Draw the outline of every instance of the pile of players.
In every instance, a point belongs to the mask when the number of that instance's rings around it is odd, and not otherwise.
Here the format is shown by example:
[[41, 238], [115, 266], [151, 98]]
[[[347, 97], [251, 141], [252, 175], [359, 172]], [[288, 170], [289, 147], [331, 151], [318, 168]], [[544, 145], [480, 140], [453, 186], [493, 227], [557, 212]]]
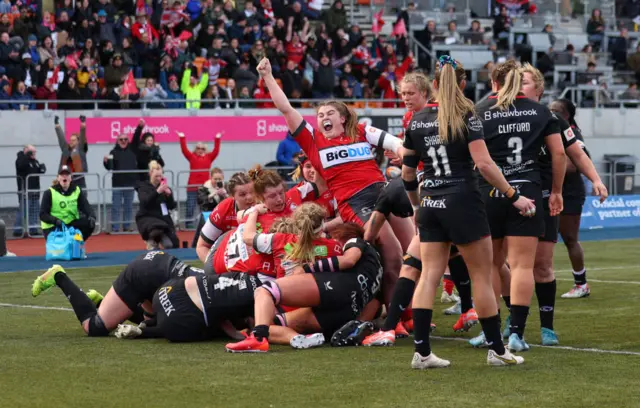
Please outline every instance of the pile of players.
[[[194, 268], [162, 251], [151, 251], [130, 263], [104, 297], [94, 291], [82, 292], [59, 266], [54, 266], [34, 281], [33, 296], [57, 285], [68, 298], [87, 335], [104, 337], [114, 330], [118, 338], [164, 337], [172, 341], [201, 341], [225, 335], [240, 341], [225, 346], [230, 352], [267, 352], [270, 344], [288, 344], [297, 349], [321, 346], [330, 335], [332, 345], [390, 345], [413, 330], [415, 351], [411, 364], [416, 369], [447, 367], [451, 362], [436, 356], [430, 348], [434, 297], [448, 268], [461, 300], [447, 312], [461, 315], [453, 329], [464, 332], [479, 322], [484, 331], [470, 343], [489, 348], [487, 363], [494, 366], [519, 365], [525, 360], [511, 352], [528, 351], [524, 333], [534, 288], [540, 305], [543, 346], [559, 343], [553, 327], [556, 287], [551, 258], [559, 227], [571, 255], [577, 285], [565, 297], [582, 297], [589, 294], [577, 233], [584, 195], [581, 173], [592, 181], [595, 193], [604, 200], [608, 194], [586, 152], [574, 119], [575, 107], [566, 101], [553, 102], [552, 111], [537, 102], [543, 92], [543, 77], [535, 68], [510, 61], [496, 67], [492, 76], [494, 94], [476, 106], [464, 97], [465, 71], [457, 61], [443, 55], [432, 83], [423, 73], [408, 74], [401, 83], [401, 94], [407, 108], [404, 141], [382, 130], [358, 124], [357, 115], [343, 103], [329, 101], [318, 106], [316, 129], [304, 120], [277, 85], [266, 58], [257, 68], [274, 102], [303, 151], [296, 175], [301, 182], [287, 192], [279, 174], [256, 166], [247, 173], [234, 173], [229, 182], [230, 197], [217, 206], [204, 226], [196, 250], [205, 269]], [[402, 163], [402, 178], [387, 183], [374, 157], [381, 148], [394, 163]], [[503, 334], [499, 310], [501, 297], [510, 311]], [[384, 307], [388, 315], [376, 333], [371, 322]]]

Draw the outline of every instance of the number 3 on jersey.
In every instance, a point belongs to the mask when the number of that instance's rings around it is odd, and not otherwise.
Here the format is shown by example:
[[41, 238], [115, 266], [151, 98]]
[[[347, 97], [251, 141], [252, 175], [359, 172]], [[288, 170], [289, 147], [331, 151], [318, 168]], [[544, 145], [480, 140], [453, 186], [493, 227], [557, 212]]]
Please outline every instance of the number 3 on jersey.
[[507, 157], [508, 164], [513, 165], [517, 165], [521, 164], [522, 160], [523, 140], [519, 137], [512, 137], [508, 139], [508, 146], [512, 151], [512, 156]]
[[[439, 165], [440, 161], [444, 170], [444, 176], [451, 176], [451, 171], [447, 154], [446, 147], [442, 144], [437, 150], [432, 146], [427, 150], [427, 154], [432, 160], [432, 165], [434, 169], [434, 176], [439, 178], [442, 174], [442, 170]], [[439, 161], [438, 156], [441, 156]]]

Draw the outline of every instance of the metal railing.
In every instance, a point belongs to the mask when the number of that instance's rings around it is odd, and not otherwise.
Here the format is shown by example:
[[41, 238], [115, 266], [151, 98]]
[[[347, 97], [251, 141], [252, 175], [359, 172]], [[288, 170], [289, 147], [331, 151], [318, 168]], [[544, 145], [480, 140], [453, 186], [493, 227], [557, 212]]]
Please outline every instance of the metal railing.
[[605, 88], [599, 85], [579, 85], [567, 87], [560, 93], [559, 98], [565, 98], [569, 99], [578, 107], [585, 107], [584, 104], [589, 105], [588, 107], [625, 109], [626, 108], [636, 108], [640, 106], [640, 99], [633, 99], [619, 98], [619, 94], [623, 93], [626, 86], [617, 89]]

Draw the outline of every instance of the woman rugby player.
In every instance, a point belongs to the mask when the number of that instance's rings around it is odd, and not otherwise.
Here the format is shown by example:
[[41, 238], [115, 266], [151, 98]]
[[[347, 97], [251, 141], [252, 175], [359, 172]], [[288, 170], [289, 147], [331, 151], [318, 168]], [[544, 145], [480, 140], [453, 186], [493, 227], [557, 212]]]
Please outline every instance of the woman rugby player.
[[[254, 211], [255, 207], [246, 210], [238, 211], [237, 217], [240, 223], [236, 229], [231, 231], [220, 240], [220, 244], [213, 247], [211, 256], [213, 269], [217, 274], [228, 272], [242, 272], [254, 275], [258, 274], [260, 280], [275, 279], [276, 273], [273, 262], [267, 257], [255, 252], [252, 248], [245, 245], [243, 239], [244, 221], [249, 213]], [[275, 171], [262, 169], [259, 164], [247, 172], [253, 183], [256, 198], [264, 204], [268, 211], [259, 215], [257, 222], [260, 224], [260, 231], [268, 231], [277, 219], [291, 215], [291, 210], [286, 204], [284, 180]]]
[[[401, 143], [399, 139], [383, 131], [370, 127], [358, 126], [356, 114], [343, 103], [332, 101], [321, 104], [317, 112], [317, 125], [320, 130], [314, 130], [292, 106], [272, 75], [270, 62], [265, 57], [256, 68], [268, 87], [273, 102], [284, 116], [291, 133], [310, 159], [314, 167], [325, 178], [328, 187], [337, 201], [339, 214], [344, 222], [354, 222], [362, 226], [367, 222], [380, 192], [384, 185], [384, 177], [376, 163], [371, 146], [392, 151], [397, 154], [401, 154]], [[402, 262], [402, 249], [390, 226], [386, 222], [378, 238], [384, 264], [383, 296], [386, 306], [389, 302]]]
[[[508, 61], [497, 66], [492, 74], [492, 82], [495, 94], [475, 107], [482, 122], [488, 150], [506, 178], [516, 191], [533, 199], [537, 206], [543, 206], [543, 201], [538, 156], [544, 144], [551, 157], [552, 175], [551, 189], [548, 202], [550, 215], [554, 216], [562, 212], [562, 184], [564, 177], [566, 159], [557, 119], [547, 108], [521, 94], [522, 82], [522, 72], [515, 61]], [[493, 243], [494, 290], [498, 301], [501, 292], [500, 273], [508, 256], [511, 273], [510, 288], [510, 327], [509, 348], [513, 351], [524, 351], [529, 349], [523, 337], [534, 285], [533, 271], [538, 238], [544, 233], [544, 211], [533, 209], [530, 217], [524, 217], [512, 210], [508, 199], [485, 182], [482, 187]]]
[[[573, 270], [574, 286], [570, 291], [560, 297], [565, 298], [582, 298], [590, 295], [590, 290], [587, 281], [583, 250], [579, 242], [579, 231], [582, 209], [585, 199], [585, 186], [580, 174], [584, 174], [593, 184], [593, 195], [599, 195], [602, 203], [608, 194], [606, 188], [601, 182], [596, 184], [589, 173], [585, 172], [583, 168], [578, 167], [577, 162], [575, 166], [568, 165], [563, 188], [563, 197], [565, 201], [565, 205], [559, 221], [559, 232], [567, 249]], [[581, 132], [575, 121], [576, 106], [569, 100], [561, 99], [552, 102], [550, 109], [570, 124], [572, 130], [581, 146], [587, 152]]]
[[[382, 268], [379, 255], [376, 250], [362, 239], [363, 229], [355, 223], [347, 223], [336, 227], [332, 234], [343, 246], [344, 255], [324, 259], [320, 262], [304, 265], [304, 273], [296, 273], [278, 280], [267, 282], [256, 292], [255, 303], [255, 326], [250, 336], [241, 342], [226, 344], [227, 351], [242, 353], [247, 352], [268, 352], [270, 342], [288, 343], [297, 348], [308, 348], [324, 343], [324, 335], [318, 332], [330, 334], [350, 320], [354, 320], [379, 291], [382, 274]], [[313, 256], [313, 242], [309, 240], [313, 235], [307, 233], [299, 237], [294, 255], [298, 259], [308, 259]], [[276, 314], [276, 307], [279, 303], [301, 308], [277, 317], [278, 321], [285, 324], [281, 326], [272, 326]], [[306, 217], [306, 222], [313, 221], [311, 225], [304, 228], [320, 233], [322, 217]], [[269, 238], [258, 235], [252, 240], [258, 249], [269, 242]], [[299, 336], [298, 332], [317, 333], [310, 336]]]
[[[466, 84], [464, 68], [449, 56], [442, 56], [439, 61], [434, 87], [437, 91], [438, 105], [424, 109], [414, 115], [405, 136], [402, 176], [412, 204], [418, 209], [418, 222], [422, 271], [413, 299], [414, 335], [415, 351], [411, 366], [416, 369], [448, 367], [450, 362], [438, 357], [431, 351], [429, 335], [435, 293], [449, 261], [451, 243], [455, 244], [466, 261], [472, 281], [480, 323], [491, 342], [487, 363], [494, 366], [521, 364], [524, 360], [507, 351], [502, 342], [498, 312], [491, 281], [491, 244], [484, 206], [473, 170], [472, 160], [485, 178], [507, 197], [520, 214], [530, 215], [534, 205], [532, 201], [520, 195], [509, 185], [491, 158], [483, 141], [482, 124], [475, 115], [472, 102], [465, 98], [462, 90]], [[419, 161], [424, 162], [424, 178], [419, 198], [416, 171]], [[442, 127], [438, 124], [449, 124]]]
[[292, 210], [306, 202], [314, 202], [322, 206], [326, 211], [326, 220], [333, 220], [324, 223], [325, 232], [329, 230], [334, 226], [338, 225], [342, 222], [339, 216], [336, 220], [337, 210], [337, 202], [328, 189], [325, 181], [314, 168], [311, 162], [304, 152], [300, 152], [298, 156], [299, 164], [291, 175], [293, 181], [298, 181], [298, 184], [289, 189], [286, 193], [287, 204]]
[[[365, 338], [362, 344], [368, 346], [384, 346], [394, 344], [396, 338], [408, 336], [407, 329], [411, 329], [411, 321], [405, 321], [399, 325], [400, 318], [407, 314], [415, 288], [415, 283], [419, 277], [422, 269], [420, 258], [420, 237], [413, 233], [411, 242], [405, 254], [400, 274], [385, 321], [380, 331]], [[437, 106], [437, 104], [426, 104], [432, 96], [432, 88], [426, 75], [418, 73], [409, 73], [403, 79], [400, 86], [402, 99], [409, 110], [402, 119], [406, 131], [414, 113], [423, 109]], [[467, 283], [458, 287], [460, 293], [464, 295], [464, 307], [456, 306], [461, 309], [460, 317], [453, 327], [455, 331], [467, 331], [478, 322], [477, 315], [471, 304], [471, 291], [468, 272], [463, 259], [452, 246], [452, 256], [449, 262], [449, 268], [456, 276], [456, 283]], [[381, 227], [381, 220], [390, 212], [400, 212], [393, 209], [397, 204], [402, 202], [395, 190], [387, 191], [388, 185], [379, 200], [365, 232], [365, 239], [369, 241], [377, 234], [376, 228]], [[435, 324], [431, 323], [431, 330], [435, 330]], [[403, 188], [402, 194], [408, 199], [407, 195]]]
[[[608, 193], [597, 172], [592, 162], [584, 150], [584, 146], [579, 130], [575, 129], [566, 121], [567, 117], [557, 114], [565, 151], [570, 160], [567, 160], [567, 169], [563, 185], [563, 212], [578, 213], [578, 222], [575, 227], [579, 229], [579, 219], [585, 197], [584, 187], [581, 177], [580, 172], [586, 175], [593, 184], [595, 193], [600, 196], [602, 203], [606, 198]], [[553, 266], [553, 253], [558, 234], [560, 216], [552, 216], [547, 212], [549, 204], [545, 203], [545, 233], [539, 239], [534, 268], [535, 290], [539, 305], [541, 328], [542, 345], [558, 345], [558, 339], [553, 326], [556, 290], [556, 281]], [[528, 98], [539, 101], [544, 89], [544, 78], [541, 72], [529, 64], [525, 64], [521, 69], [523, 73], [522, 91]], [[540, 154], [540, 166], [543, 194], [544, 198], [551, 187], [551, 164], [544, 148]], [[550, 108], [555, 113], [553, 108], [560, 108], [561, 103], [553, 103]], [[573, 191], [577, 191], [575, 200], [572, 195]], [[575, 245], [575, 241], [570, 244]], [[565, 197], [569, 198], [568, 202]]]
[[227, 188], [230, 196], [219, 203], [211, 213], [202, 229], [200, 237], [197, 243], [196, 250], [198, 257], [206, 266], [207, 262], [206, 259], [213, 245], [220, 236], [238, 226], [237, 213], [239, 211], [245, 210], [253, 206], [255, 202], [253, 183], [245, 173], [240, 172], [232, 175], [227, 184]]
[[160, 251], [151, 251], [136, 258], [121, 272], [104, 298], [95, 291], [90, 291], [86, 294], [68, 277], [64, 269], [59, 265], [55, 265], [49, 269], [35, 280], [32, 287], [32, 293], [34, 297], [56, 285], [60, 288], [70, 302], [73, 309], [85, 332], [90, 336], [106, 336], [121, 323], [129, 318], [138, 324], [143, 320], [140, 305], [150, 312], [154, 293], [162, 284], [171, 279], [184, 279], [189, 276], [203, 275], [204, 271], [190, 266], [170, 254]]

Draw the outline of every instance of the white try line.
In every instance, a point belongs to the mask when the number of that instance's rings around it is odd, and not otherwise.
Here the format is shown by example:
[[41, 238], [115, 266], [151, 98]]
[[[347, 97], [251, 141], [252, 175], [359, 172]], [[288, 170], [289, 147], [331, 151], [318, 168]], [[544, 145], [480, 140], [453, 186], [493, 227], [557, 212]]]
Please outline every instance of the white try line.
[[39, 306], [35, 305], [24, 305], [5, 303], [0, 303], [0, 307], [24, 308], [31, 309], [49, 310], [66, 311], [72, 311], [74, 310], [70, 308], [58, 307]]
[[[640, 356], [640, 352], [611, 350], [592, 348], [582, 348], [566, 346], [543, 346], [534, 344], [530, 344], [532, 347], [548, 349], [565, 350], [569, 351], [588, 352], [602, 354], [627, 355]], [[24, 308], [29, 309], [51, 310], [62, 311], [74, 311], [70, 308], [29, 305], [25, 305], [5, 303], [0, 303], [0, 307]], [[468, 339], [464, 338], [459, 338], [435, 336], [431, 336], [432, 339], [442, 340], [447, 341], [468, 342]]]
[[[566, 350], [570, 351], [587, 352], [602, 354], [629, 355], [636, 356], [640, 356], [640, 352], [628, 351], [609, 350], [593, 348], [584, 348], [565, 346], [545, 346], [534, 344], [528, 343], [532, 347], [546, 349]], [[435, 339], [447, 341], [468, 342], [469, 339], [463, 338], [444, 337], [438, 336], [430, 336], [430, 338]]]
[[[588, 267], [586, 268], [587, 272], [592, 271], [598, 271], [619, 270], [630, 269], [634, 270], [636, 269], [640, 269], [640, 265], [615, 265], [617, 266], [601, 267], [594, 267], [592, 268]], [[559, 269], [555, 271], [558, 272], [573, 272], [573, 270], [571, 269]]]

